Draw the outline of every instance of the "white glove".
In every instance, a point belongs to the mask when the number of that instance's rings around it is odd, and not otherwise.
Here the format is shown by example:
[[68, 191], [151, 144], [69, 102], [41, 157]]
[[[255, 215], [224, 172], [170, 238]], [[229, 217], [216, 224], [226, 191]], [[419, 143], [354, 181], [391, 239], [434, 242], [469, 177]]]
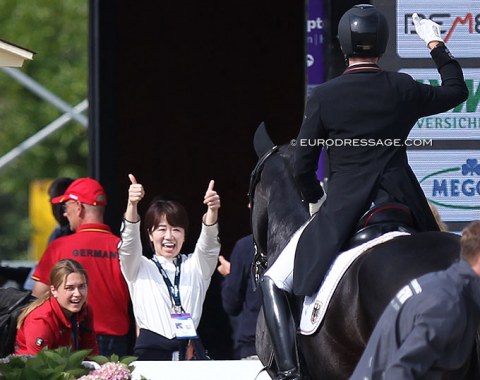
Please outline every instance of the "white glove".
[[313, 203], [309, 203], [309, 210], [310, 216], [312, 216], [318, 212], [321, 206], [324, 202], [325, 201], [327, 196], [326, 192], [325, 191], [323, 195], [317, 202]]
[[421, 19], [416, 12], [412, 17], [416, 32], [420, 38], [426, 42], [428, 48], [429, 43], [435, 41], [443, 42], [443, 39], [441, 37], [441, 33], [440, 28], [438, 24], [429, 19]]

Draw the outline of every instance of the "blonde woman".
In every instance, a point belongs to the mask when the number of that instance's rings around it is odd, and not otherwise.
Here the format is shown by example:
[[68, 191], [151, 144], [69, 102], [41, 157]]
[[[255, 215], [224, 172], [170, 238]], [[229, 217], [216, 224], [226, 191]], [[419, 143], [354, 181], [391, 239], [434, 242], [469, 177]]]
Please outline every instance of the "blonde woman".
[[67, 259], [56, 262], [50, 273], [50, 287], [47, 293], [29, 305], [20, 315], [18, 319], [15, 349], [15, 354], [27, 354], [34, 355], [46, 347], [52, 349], [64, 346], [71, 346], [72, 350], [85, 349], [92, 349], [92, 354], [98, 354], [98, 347], [93, 324], [93, 316], [91, 308], [87, 305], [88, 285], [88, 279], [86, 271], [81, 264], [74, 260]]

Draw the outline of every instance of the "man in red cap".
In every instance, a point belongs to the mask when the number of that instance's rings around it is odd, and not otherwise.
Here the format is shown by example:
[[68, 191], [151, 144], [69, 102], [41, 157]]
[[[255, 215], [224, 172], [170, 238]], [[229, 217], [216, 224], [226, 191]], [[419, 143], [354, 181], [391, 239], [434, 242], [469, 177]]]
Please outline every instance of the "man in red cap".
[[118, 252], [119, 237], [115, 236], [103, 221], [103, 217], [107, 199], [104, 189], [96, 180], [89, 178], [78, 178], [66, 190], [64, 194], [52, 199], [52, 204], [62, 204], [64, 208], [64, 215], [68, 220], [74, 234], [56, 239], [50, 243], [39, 262], [37, 267], [32, 277], [36, 282], [32, 291], [34, 296], [40, 297], [49, 290], [49, 272], [56, 262], [62, 259], [74, 259], [81, 263], [87, 271], [90, 280], [88, 301], [94, 311], [94, 325], [99, 345], [100, 354], [108, 356], [114, 353], [120, 356], [128, 354], [128, 334], [130, 326], [129, 315], [129, 295], [127, 286], [121, 273]]

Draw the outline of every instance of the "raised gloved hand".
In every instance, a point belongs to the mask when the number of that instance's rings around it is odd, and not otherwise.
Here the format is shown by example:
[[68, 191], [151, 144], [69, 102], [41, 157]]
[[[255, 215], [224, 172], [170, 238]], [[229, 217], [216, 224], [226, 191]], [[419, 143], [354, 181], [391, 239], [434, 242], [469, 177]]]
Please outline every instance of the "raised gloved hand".
[[326, 192], [324, 192], [324, 193], [320, 199], [317, 202], [313, 203], [309, 203], [309, 210], [310, 216], [312, 216], [318, 212], [321, 206], [324, 202], [325, 201], [327, 196]]
[[430, 42], [436, 41], [443, 42], [443, 40], [441, 37], [441, 33], [440, 28], [438, 24], [429, 19], [421, 19], [415, 12], [412, 17], [416, 32], [421, 39], [424, 40], [428, 48]]

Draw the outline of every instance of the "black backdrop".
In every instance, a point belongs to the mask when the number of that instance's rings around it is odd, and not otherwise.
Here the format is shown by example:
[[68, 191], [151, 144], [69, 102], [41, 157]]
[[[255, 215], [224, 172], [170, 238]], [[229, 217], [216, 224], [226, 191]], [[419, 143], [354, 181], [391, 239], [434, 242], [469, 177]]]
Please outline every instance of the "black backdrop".
[[[118, 228], [125, 205], [128, 186], [127, 173], [134, 173], [139, 181], [144, 184], [147, 194], [140, 211], [144, 213], [147, 202], [156, 194], [173, 194], [181, 199], [189, 212], [192, 225], [188, 248], [192, 247], [199, 233], [201, 216], [205, 210], [202, 200], [210, 178], [216, 180], [216, 188], [222, 198], [220, 221], [222, 253], [228, 257], [235, 241], [250, 231], [247, 197], [249, 175], [257, 160], [252, 145], [253, 132], [261, 121], [266, 121], [275, 143], [285, 143], [295, 136], [302, 117], [304, 102], [304, 15], [305, 5], [302, 1], [280, 2], [261, 0], [218, 2], [179, 1], [175, 2], [133, 2], [124, 0], [109, 2], [90, 0], [90, 11], [90, 175], [100, 180], [108, 192], [107, 221], [114, 229]], [[227, 319], [221, 308], [219, 277], [216, 273], [213, 279], [204, 308], [200, 333], [213, 358], [228, 358], [230, 341]]]
[[297, 133], [303, 110], [304, 76], [303, 72], [304, 40], [303, 30], [304, 4], [295, 2], [285, 5], [268, 1], [229, 2], [228, 8], [223, 3], [207, 4], [192, 1], [143, 4], [121, 1], [113, 4], [91, 1], [90, 120], [91, 175], [105, 182], [111, 201], [107, 217], [115, 222], [123, 210], [128, 182], [127, 174], [132, 171], [145, 186], [149, 196], [160, 193], [173, 193], [181, 197], [190, 211], [193, 221], [199, 220], [204, 209], [200, 204], [210, 178], [217, 179], [217, 189], [222, 195], [222, 237], [226, 248], [249, 229], [246, 195], [249, 174], [256, 160], [252, 147], [253, 132], [263, 119], [268, 123], [272, 137], [276, 143], [286, 143]]

